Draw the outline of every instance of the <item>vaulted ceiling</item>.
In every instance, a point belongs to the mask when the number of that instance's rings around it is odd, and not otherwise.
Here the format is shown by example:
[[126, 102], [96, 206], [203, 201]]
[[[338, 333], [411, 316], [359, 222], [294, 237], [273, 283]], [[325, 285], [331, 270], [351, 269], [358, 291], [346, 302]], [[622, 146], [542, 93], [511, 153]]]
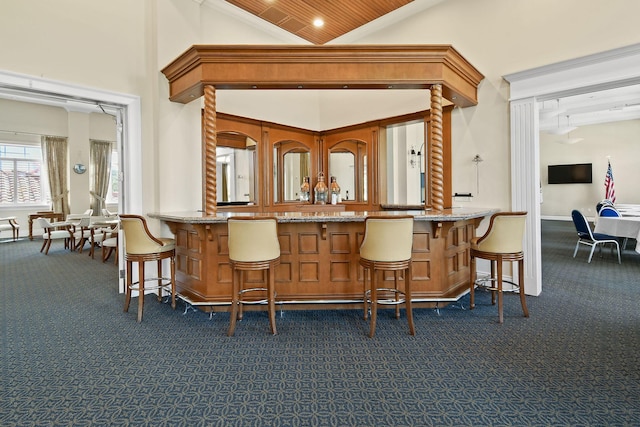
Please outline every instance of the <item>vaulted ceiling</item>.
[[[268, 32], [273, 30], [297, 40], [302, 39], [317, 45], [328, 43], [349, 43], [397, 22], [449, 0], [193, 0], [197, 3], [228, 13]], [[569, 95], [559, 99], [545, 100], [541, 106], [540, 128], [543, 132], [558, 133], [556, 129], [606, 122], [640, 119], [640, 85], [632, 84], [626, 87], [573, 96]], [[0, 87], [0, 98], [60, 106], [70, 111], [100, 111], [95, 104], [85, 105], [72, 99], [60, 99], [50, 94], [37, 94]], [[320, 28], [313, 27], [314, 18], [323, 18], [324, 26]]]
[[[346, 1], [336, 0], [226, 0], [227, 2], [316, 45], [321, 45], [379, 18], [414, 1], [415, 0], [350, 0]], [[314, 25], [315, 20], [322, 20], [322, 25]]]
[[[218, 9], [224, 4], [226, 12], [235, 11], [241, 15], [249, 15], [252, 19], [251, 23], [266, 31], [276, 28], [282, 32], [287, 32], [317, 45], [328, 43], [347, 44], [390, 25], [449, 0], [193, 0]], [[544, 101], [540, 107], [542, 111], [540, 125], [542, 131], [556, 133], [569, 127], [624, 120], [632, 120], [640, 118], [640, 85], [634, 84], [626, 87], [578, 95], [568, 95], [560, 99]], [[323, 18], [324, 26], [318, 29], [312, 25], [315, 18]]]

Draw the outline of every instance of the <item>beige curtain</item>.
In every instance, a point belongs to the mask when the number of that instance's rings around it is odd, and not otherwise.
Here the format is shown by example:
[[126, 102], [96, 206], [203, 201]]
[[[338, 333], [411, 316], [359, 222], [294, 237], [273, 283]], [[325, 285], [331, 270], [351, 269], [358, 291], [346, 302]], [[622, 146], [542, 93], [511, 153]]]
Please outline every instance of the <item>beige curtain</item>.
[[90, 140], [90, 185], [91, 207], [96, 215], [101, 215], [102, 209], [106, 207], [106, 198], [109, 187], [112, 147], [112, 142], [108, 141], [94, 140]]
[[309, 164], [309, 158], [310, 154], [308, 152], [306, 153], [301, 153], [300, 158], [300, 172], [301, 186], [304, 181], [305, 177], [309, 177], [310, 175]]
[[227, 163], [223, 163], [222, 166], [222, 201], [229, 201], [229, 196], [228, 191], [229, 181], [228, 177], [229, 171], [229, 166]]
[[68, 146], [66, 137], [42, 136], [41, 143], [43, 161], [45, 165], [49, 182], [52, 205], [52, 211], [62, 213], [66, 216], [70, 211], [68, 197], [69, 199], [69, 191], [67, 177], [68, 172], [67, 167], [68, 162], [67, 157]]

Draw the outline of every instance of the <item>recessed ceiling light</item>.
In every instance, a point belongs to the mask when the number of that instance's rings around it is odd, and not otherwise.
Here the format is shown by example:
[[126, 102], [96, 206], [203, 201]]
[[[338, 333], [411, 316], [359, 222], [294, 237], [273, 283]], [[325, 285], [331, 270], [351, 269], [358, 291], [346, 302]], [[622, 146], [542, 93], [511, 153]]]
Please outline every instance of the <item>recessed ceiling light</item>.
[[324, 24], [324, 20], [321, 18], [316, 18], [315, 20], [314, 18], [313, 25], [316, 27], [322, 27]]

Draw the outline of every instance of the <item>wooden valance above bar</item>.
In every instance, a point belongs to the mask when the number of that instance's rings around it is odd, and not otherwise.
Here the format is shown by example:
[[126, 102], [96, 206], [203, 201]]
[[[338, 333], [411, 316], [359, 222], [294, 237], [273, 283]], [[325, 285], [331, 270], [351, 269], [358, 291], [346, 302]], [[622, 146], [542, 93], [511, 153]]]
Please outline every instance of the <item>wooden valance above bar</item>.
[[220, 89], [428, 89], [434, 84], [442, 85], [442, 96], [456, 106], [465, 107], [477, 104], [477, 87], [484, 76], [450, 45], [344, 45], [322, 46], [288, 45], [193, 45], [162, 70], [170, 84], [170, 101], [186, 103], [203, 96], [205, 84]]

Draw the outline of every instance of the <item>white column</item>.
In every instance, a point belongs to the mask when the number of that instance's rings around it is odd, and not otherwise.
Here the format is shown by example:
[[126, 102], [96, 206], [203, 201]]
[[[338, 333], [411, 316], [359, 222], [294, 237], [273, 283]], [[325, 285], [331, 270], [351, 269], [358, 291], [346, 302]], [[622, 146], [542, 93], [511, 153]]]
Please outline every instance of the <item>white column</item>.
[[525, 294], [538, 296], [542, 290], [541, 255], [540, 204], [540, 176], [538, 108], [535, 97], [510, 102], [511, 132], [511, 189], [512, 211], [528, 211], [524, 243], [525, 263]]

